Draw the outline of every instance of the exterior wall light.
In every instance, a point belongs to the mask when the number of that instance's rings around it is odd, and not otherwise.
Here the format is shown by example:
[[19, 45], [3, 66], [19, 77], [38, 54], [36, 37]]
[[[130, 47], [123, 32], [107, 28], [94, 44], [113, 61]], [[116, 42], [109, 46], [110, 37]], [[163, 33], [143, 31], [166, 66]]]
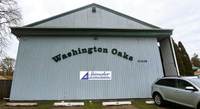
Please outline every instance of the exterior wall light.
[[99, 37], [94, 37], [94, 40], [97, 40], [98, 38]]

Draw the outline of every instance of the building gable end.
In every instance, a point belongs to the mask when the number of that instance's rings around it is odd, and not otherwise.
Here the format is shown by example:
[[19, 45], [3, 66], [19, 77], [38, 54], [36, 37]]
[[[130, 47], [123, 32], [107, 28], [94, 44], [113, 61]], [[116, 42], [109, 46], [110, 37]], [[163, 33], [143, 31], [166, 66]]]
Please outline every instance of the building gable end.
[[[151, 29], [153, 28], [160, 29], [159, 27], [155, 26], [137, 19], [121, 13], [105, 7], [94, 3], [77, 9], [60, 14], [43, 20], [24, 26], [25, 27], [55, 27], [60, 28], [58, 27], [63, 27], [78, 28], [76, 27], [83, 28], [126, 28]], [[91, 12], [94, 10], [95, 10], [95, 12]]]

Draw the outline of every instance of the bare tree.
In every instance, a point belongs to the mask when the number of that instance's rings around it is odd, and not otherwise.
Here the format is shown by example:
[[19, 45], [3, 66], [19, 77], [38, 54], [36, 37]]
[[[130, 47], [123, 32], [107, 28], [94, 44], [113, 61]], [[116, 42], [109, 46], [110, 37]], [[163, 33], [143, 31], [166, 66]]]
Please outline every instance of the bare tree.
[[11, 58], [7, 58], [7, 57], [3, 59], [2, 60], [0, 66], [0, 70], [1, 74], [3, 74], [5, 76], [12, 76], [14, 72], [15, 60], [16, 59]]
[[5, 57], [6, 55], [6, 50], [8, 49], [9, 45], [9, 40], [11, 37], [10, 27], [13, 26], [11, 27], [19, 26], [21, 25], [22, 17], [20, 9], [18, 6], [17, 2], [14, 0], [0, 0], [0, 57]]

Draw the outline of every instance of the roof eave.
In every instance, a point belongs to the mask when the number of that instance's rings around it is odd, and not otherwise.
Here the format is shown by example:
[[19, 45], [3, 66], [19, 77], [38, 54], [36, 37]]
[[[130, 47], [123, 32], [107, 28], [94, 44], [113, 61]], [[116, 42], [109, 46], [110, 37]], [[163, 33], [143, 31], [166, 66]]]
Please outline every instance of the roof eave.
[[32, 37], [30, 36], [87, 36], [114, 36], [112, 37], [121, 36], [126, 36], [133, 37], [138, 36], [153, 37], [157, 37], [158, 41], [159, 41], [172, 35], [172, 33], [173, 29], [135, 29], [113, 28], [39, 28], [21, 27], [11, 27], [11, 32], [18, 37], [24, 36], [28, 37], [28, 36]]

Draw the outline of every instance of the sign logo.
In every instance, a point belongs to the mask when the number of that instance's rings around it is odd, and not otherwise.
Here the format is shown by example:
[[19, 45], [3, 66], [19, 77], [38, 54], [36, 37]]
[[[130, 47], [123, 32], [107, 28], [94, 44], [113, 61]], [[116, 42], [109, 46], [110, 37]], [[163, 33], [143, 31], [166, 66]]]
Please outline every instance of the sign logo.
[[80, 71], [80, 80], [111, 80], [111, 71]]

